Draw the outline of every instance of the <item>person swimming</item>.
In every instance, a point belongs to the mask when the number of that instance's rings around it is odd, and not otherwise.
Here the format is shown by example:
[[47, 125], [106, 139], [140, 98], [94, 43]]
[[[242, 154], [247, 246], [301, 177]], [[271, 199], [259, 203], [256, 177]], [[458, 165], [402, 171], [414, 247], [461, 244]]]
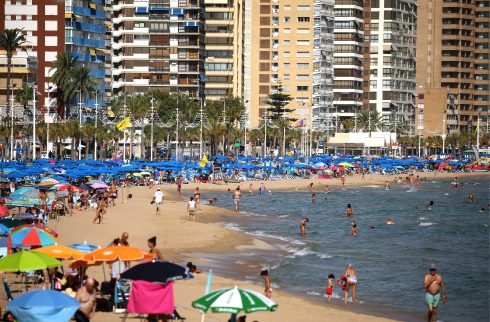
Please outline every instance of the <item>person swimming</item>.
[[358, 232], [357, 225], [355, 221], [352, 221], [351, 235], [353, 236], [357, 236]]
[[312, 195], [311, 203], [312, 202], [314, 204], [316, 204], [316, 196], [314, 192]]
[[389, 217], [386, 222], [386, 224], [391, 225], [395, 224], [394, 220], [390, 217]]
[[427, 210], [432, 210], [432, 208], [434, 204], [434, 201], [433, 203], [432, 199], [426, 207]]

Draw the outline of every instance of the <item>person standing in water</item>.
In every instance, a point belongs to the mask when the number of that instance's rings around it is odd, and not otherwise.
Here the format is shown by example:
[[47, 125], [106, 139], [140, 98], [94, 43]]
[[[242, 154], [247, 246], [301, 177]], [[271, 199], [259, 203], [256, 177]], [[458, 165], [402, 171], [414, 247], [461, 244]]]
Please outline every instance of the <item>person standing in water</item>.
[[303, 217], [300, 222], [300, 232], [303, 239], [305, 238], [305, 235], [306, 225], [309, 221], [310, 220], [306, 217]]
[[314, 204], [316, 204], [316, 197], [315, 193], [312, 193], [312, 198], [311, 202]]
[[329, 274], [328, 277], [328, 282], [327, 287], [325, 292], [326, 292], [328, 302], [332, 301], [331, 300], [331, 297], [333, 293], [333, 281], [335, 277], [333, 274]]
[[442, 278], [437, 272], [435, 264], [431, 264], [429, 267], [429, 274], [425, 275], [424, 280], [424, 288], [426, 291], [425, 299], [428, 306], [428, 322], [433, 322], [437, 321], [436, 315], [437, 313], [437, 307], [440, 301], [442, 292], [442, 303], [445, 304], [446, 300], [446, 289]]
[[249, 196], [252, 196], [253, 194], [253, 185], [251, 182], [249, 185], [249, 189], [248, 190]]
[[434, 201], [433, 203], [432, 199], [426, 207], [427, 210], [432, 210], [432, 208], [434, 204]]
[[342, 184], [342, 188], [344, 188], [345, 184], [345, 176], [343, 173], [340, 178]]
[[473, 203], [474, 199], [473, 193], [471, 192], [470, 191], [468, 198], [469, 203]]
[[235, 208], [235, 212], [239, 212], [240, 211], [240, 207], [239, 202], [240, 202], [241, 194], [240, 187], [237, 187], [234, 193], [233, 194], [233, 199]]
[[357, 236], [358, 232], [357, 225], [355, 221], [352, 222], [351, 235], [353, 236]]
[[272, 291], [270, 282], [269, 273], [267, 269], [263, 270], [262, 270], [260, 274], [264, 282], [265, 289], [264, 290], [264, 294], [267, 298], [271, 298], [272, 294]]
[[344, 303], [347, 304], [348, 297], [349, 293], [349, 290], [352, 289], [352, 303], [356, 303], [356, 296], [357, 280], [357, 276], [356, 271], [352, 264], [348, 264], [345, 271], [344, 275], [346, 279], [346, 282], [344, 288]]

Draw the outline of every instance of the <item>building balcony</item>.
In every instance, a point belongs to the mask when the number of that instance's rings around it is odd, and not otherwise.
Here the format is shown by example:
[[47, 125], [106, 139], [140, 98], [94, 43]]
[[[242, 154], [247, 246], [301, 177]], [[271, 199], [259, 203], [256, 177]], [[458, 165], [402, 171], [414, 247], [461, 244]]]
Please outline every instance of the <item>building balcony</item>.
[[229, 32], [211, 31], [206, 31], [205, 35], [207, 39], [208, 38], [212, 38], [210, 37], [217, 38], [233, 38], [233, 33]]
[[[226, 83], [222, 83], [206, 82], [205, 84], [205, 88], [208, 89], [224, 89], [233, 88], [233, 83], [231, 82]], [[208, 72], [206, 72], [206, 75], [208, 75]]]

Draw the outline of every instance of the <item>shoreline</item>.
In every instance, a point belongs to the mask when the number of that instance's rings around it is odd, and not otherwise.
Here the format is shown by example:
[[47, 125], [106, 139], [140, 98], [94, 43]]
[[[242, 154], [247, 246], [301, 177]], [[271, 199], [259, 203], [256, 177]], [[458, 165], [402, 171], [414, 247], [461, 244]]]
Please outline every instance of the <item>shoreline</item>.
[[[95, 225], [91, 223], [93, 211], [78, 212], [73, 216], [62, 217], [56, 228], [50, 221], [51, 228], [58, 229], [61, 244], [87, 241], [94, 244], [104, 246], [124, 231], [128, 231], [130, 236], [129, 241], [132, 246], [146, 249], [146, 239], [153, 236], [158, 236], [157, 247], [161, 249], [165, 258], [182, 265], [190, 259], [199, 267], [205, 269], [211, 265], [205, 255], [210, 253], [215, 256], [213, 264], [219, 265], [219, 261], [237, 254], [267, 251], [271, 254], [278, 254], [274, 243], [244, 232], [234, 231], [218, 224], [236, 216], [233, 211], [213, 206], [205, 206], [198, 214], [196, 223], [190, 222], [185, 209], [188, 194], [198, 187], [207, 195], [214, 192], [227, 192], [228, 188], [234, 189], [238, 184], [219, 185], [215, 184], [189, 183], [183, 186], [183, 193], [180, 199], [176, 193], [176, 185], [158, 185], [166, 195], [161, 216], [155, 216], [153, 206], [148, 205], [156, 188], [137, 187], [123, 193], [133, 193], [133, 198], [122, 204], [118, 198], [116, 207], [110, 207], [108, 214], [101, 225]], [[373, 304], [373, 311], [363, 312], [365, 305], [346, 305], [327, 304], [306, 294], [299, 294], [282, 289], [275, 290], [273, 298], [279, 305], [279, 311], [272, 313], [254, 313], [248, 318], [254, 321], [284, 321], [288, 320], [321, 321], [324, 316], [329, 315], [333, 320], [352, 321], [386, 321], [398, 318], [396, 312], [386, 314], [376, 312]], [[195, 321], [201, 318], [199, 312], [190, 306], [191, 301], [203, 295], [207, 274], [203, 273], [196, 276], [194, 280], [177, 282], [174, 288], [175, 298], [179, 313], [190, 321]], [[265, 182], [267, 188], [273, 191], [306, 190], [309, 183], [314, 181], [314, 190], [322, 190], [325, 184], [332, 186], [340, 186], [340, 179], [292, 179]], [[237, 285], [262, 292], [262, 286], [254, 281], [247, 280], [245, 276], [239, 276], [240, 270], [235, 267], [231, 270], [237, 274], [230, 279], [215, 271], [211, 289]], [[387, 179], [390, 183], [394, 176], [366, 175], [365, 180], [355, 176], [346, 178], [346, 186], [382, 185]], [[415, 173], [430, 179], [442, 179], [489, 176], [484, 173], [465, 174]], [[97, 312], [93, 321], [119, 321], [121, 316], [111, 313]], [[101, 266], [89, 267], [89, 275], [96, 277], [99, 281], [103, 280]], [[228, 315], [210, 314], [208, 321], [227, 321]], [[239, 184], [246, 194], [250, 181]], [[254, 181], [254, 190], [258, 189], [261, 181]], [[253, 270], [258, 277], [259, 268]]]

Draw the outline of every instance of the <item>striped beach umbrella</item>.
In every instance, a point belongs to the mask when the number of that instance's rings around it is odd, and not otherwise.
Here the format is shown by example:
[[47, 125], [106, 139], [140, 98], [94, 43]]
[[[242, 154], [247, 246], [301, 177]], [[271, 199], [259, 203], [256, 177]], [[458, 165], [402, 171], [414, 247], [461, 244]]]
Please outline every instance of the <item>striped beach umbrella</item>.
[[273, 311], [277, 310], [278, 305], [274, 302], [262, 294], [258, 292], [251, 290], [239, 288], [235, 286], [234, 288], [219, 289], [204, 296], [192, 302], [192, 306], [204, 312], [210, 310], [214, 313], [230, 313], [235, 315], [240, 312], [251, 313], [259, 311]]
[[56, 238], [51, 234], [47, 230], [36, 227], [26, 228], [20, 229], [10, 233], [9, 238], [9, 243], [11, 247], [23, 247], [42, 246], [40, 247], [48, 246], [56, 244]]

